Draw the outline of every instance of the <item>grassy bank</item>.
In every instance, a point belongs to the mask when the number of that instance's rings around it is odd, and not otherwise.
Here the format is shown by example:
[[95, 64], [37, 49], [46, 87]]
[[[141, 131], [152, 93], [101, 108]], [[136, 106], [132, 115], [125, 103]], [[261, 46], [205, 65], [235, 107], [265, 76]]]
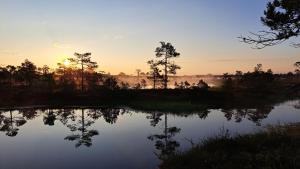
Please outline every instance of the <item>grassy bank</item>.
[[187, 152], [179, 153], [169, 158], [162, 163], [160, 167], [162, 169], [296, 169], [300, 168], [300, 124], [293, 124], [295, 125], [282, 126], [269, 128], [266, 132], [248, 135], [233, 137], [231, 137], [226, 134], [220, 137], [208, 139], [204, 141]]

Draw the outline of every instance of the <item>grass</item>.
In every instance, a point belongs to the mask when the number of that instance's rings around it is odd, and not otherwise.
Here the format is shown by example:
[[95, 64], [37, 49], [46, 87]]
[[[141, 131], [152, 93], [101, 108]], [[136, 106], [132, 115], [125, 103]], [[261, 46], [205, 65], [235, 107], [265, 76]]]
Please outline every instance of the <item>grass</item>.
[[285, 126], [269, 127], [267, 131], [255, 134], [232, 137], [226, 135], [219, 137], [208, 139], [204, 141], [190, 150], [185, 152], [179, 153], [163, 161], [160, 167], [162, 169], [300, 169], [300, 124], [299, 124]]

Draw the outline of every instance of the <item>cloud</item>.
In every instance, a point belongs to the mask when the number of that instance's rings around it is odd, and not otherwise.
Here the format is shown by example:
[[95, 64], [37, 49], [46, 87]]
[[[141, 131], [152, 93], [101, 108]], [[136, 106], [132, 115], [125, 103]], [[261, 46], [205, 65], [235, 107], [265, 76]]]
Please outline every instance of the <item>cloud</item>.
[[69, 44], [65, 44], [57, 42], [54, 42], [53, 45], [54, 48], [63, 49], [70, 49], [71, 47], [71, 45]]

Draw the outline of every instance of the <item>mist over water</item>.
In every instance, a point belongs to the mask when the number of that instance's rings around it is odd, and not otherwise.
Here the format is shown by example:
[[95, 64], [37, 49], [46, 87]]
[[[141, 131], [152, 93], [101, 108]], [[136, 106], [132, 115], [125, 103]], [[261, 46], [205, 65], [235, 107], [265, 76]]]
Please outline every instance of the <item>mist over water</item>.
[[[169, 78], [168, 87], [172, 89], [176, 87], [174, 85], [176, 81], [177, 83], [184, 82], [186, 81], [192, 85], [192, 84], [196, 84], [201, 80], [202, 80], [207, 83], [210, 87], [216, 87], [221, 85], [222, 83], [222, 77], [210, 75], [191, 75], [187, 76], [170, 76]], [[146, 77], [148, 76], [139, 76], [141, 77], [135, 76], [116, 76], [116, 77], [120, 83], [121, 82], [127, 83], [131, 86], [134, 86], [135, 84], [140, 83], [142, 79], [146, 80], [147, 86], [147, 88], [152, 88], [153, 86], [153, 82]]]

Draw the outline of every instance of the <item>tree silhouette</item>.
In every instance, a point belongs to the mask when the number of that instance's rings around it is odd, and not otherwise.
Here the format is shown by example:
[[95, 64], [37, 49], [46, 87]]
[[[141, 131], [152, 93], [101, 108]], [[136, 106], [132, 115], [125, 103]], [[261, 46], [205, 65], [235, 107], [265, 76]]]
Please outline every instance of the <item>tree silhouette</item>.
[[120, 88], [124, 90], [126, 90], [130, 88], [130, 86], [128, 82], [124, 83], [126, 82], [121, 82], [120, 84]]
[[49, 73], [50, 68], [46, 65], [45, 65], [42, 67], [37, 69], [41, 72], [42, 75], [45, 75]]
[[[257, 33], [250, 33], [253, 35], [246, 37], [240, 37], [243, 42], [250, 44], [254, 44], [256, 48], [261, 49], [265, 47], [279, 44], [287, 40], [292, 37], [298, 37], [300, 34], [300, 0], [273, 0], [272, 2], [268, 2], [266, 9], [262, 18], [261, 16], [261, 22], [270, 29], [268, 30], [261, 31]], [[300, 47], [300, 44], [294, 44], [295, 47]]]
[[36, 77], [37, 75], [37, 71], [36, 73], [37, 67], [33, 64], [35, 63], [30, 62], [27, 58], [22, 64], [21, 62], [21, 66], [18, 66], [18, 73], [17, 71], [18, 77], [20, 80], [25, 82], [25, 85], [30, 86], [31, 86], [33, 81]]
[[113, 90], [117, 89], [119, 88], [118, 83], [116, 78], [112, 76], [107, 76], [104, 81], [103, 84], [103, 85], [106, 89]]
[[147, 83], [145, 79], [142, 79], [140, 85], [141, 83], [141, 88], [144, 89], [147, 87]]
[[45, 66], [38, 68], [38, 70], [40, 74], [39, 73], [39, 77], [40, 83], [41, 81], [43, 85], [46, 84], [46, 87], [49, 89], [51, 89], [54, 85], [55, 84], [54, 73], [50, 73], [50, 69], [47, 65], [43, 65]]
[[140, 75], [141, 71], [141, 69], [136, 69], [137, 77], [137, 81], [139, 82]]
[[209, 85], [201, 79], [201, 81], [200, 79], [196, 86], [197, 89], [208, 90], [209, 89]]
[[6, 65], [6, 68], [9, 73], [9, 82], [11, 88], [13, 85], [14, 76], [15, 76], [17, 68], [16, 67], [12, 65], [8, 65], [7, 67]]
[[254, 72], [259, 73], [263, 72], [263, 69], [262, 64], [257, 64], [256, 68], [255, 66], [254, 68]]
[[295, 72], [298, 74], [299, 71], [300, 73], [300, 62], [296, 62], [294, 65], [296, 68]]
[[160, 71], [159, 69], [156, 62], [153, 60], [151, 60], [147, 62], [149, 64], [150, 68], [149, 76], [147, 78], [153, 81], [153, 89], [157, 89], [156, 88], [157, 83], [161, 81], [163, 77], [160, 73], [161, 73], [161, 69]]
[[85, 54], [74, 53], [74, 56], [77, 58], [70, 58], [69, 60], [76, 65], [80, 65], [81, 69], [81, 91], [84, 91], [84, 72], [86, 69], [91, 70], [92, 70], [98, 67], [97, 62], [95, 62], [91, 61], [91, 53], [83, 53]]
[[9, 73], [6, 67], [0, 67], [0, 79], [1, 85], [5, 85], [7, 82], [8, 77], [9, 79]]
[[179, 54], [171, 43], [160, 42], [161, 46], [156, 48], [155, 52], [157, 58], [159, 58], [161, 59], [154, 63], [157, 66], [162, 66], [164, 70], [163, 83], [164, 89], [167, 89], [168, 81], [169, 81], [168, 78], [169, 74], [171, 74], [175, 75], [177, 70], [180, 69], [180, 66], [176, 65], [175, 63], [171, 61], [171, 59], [176, 58], [180, 56], [180, 52]]
[[69, 65], [68, 68], [65, 64], [61, 63], [57, 63], [58, 67], [56, 71], [57, 76], [58, 74], [59, 80], [59, 85], [64, 89], [62, 90], [69, 91], [73, 91], [75, 89], [76, 85], [76, 83], [75, 83], [77, 79], [76, 78], [78, 74], [78, 73], [73, 66], [74, 65]]

